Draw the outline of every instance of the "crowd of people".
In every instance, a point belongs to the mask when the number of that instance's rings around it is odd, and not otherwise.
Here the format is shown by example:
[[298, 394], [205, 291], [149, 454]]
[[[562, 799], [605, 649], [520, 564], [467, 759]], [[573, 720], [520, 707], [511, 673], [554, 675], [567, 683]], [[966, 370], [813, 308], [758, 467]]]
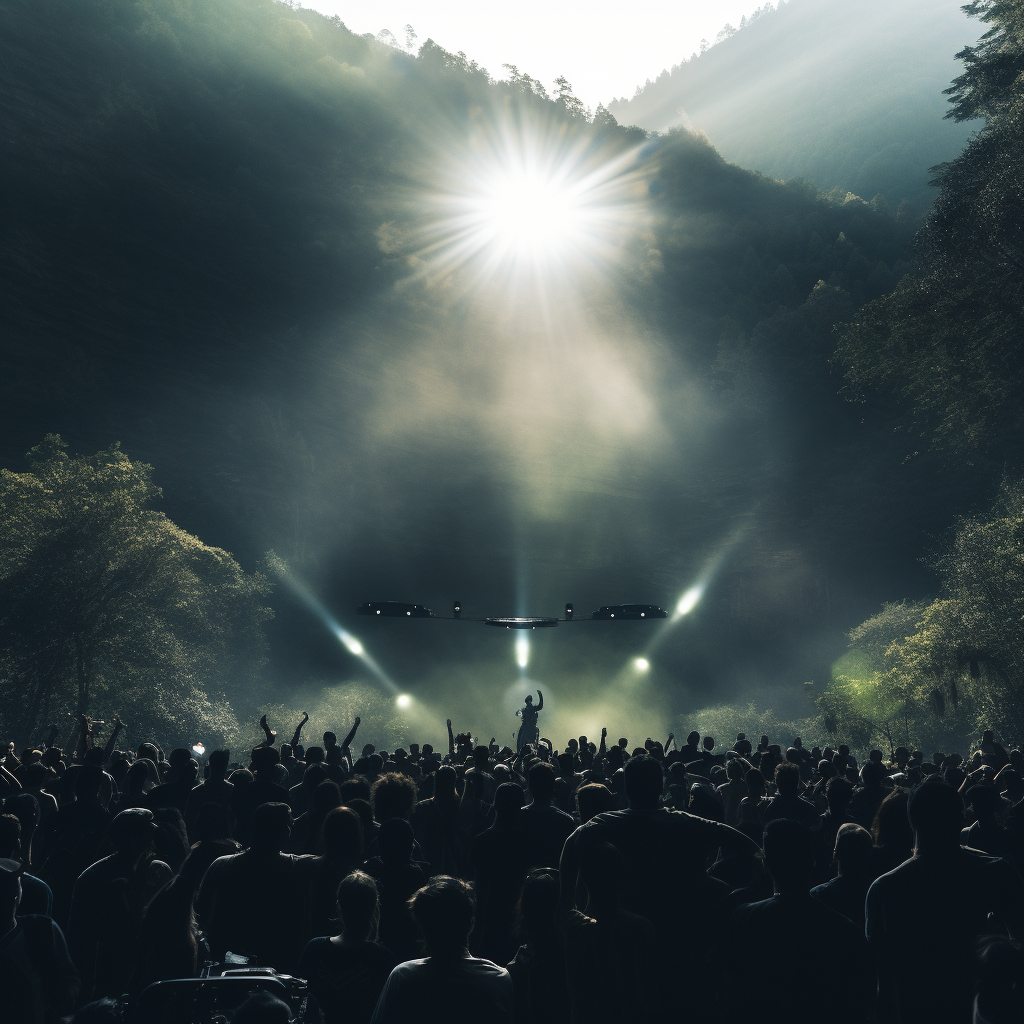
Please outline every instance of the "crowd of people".
[[[386, 751], [355, 744], [359, 718], [342, 740], [326, 731], [320, 744], [301, 745], [305, 717], [286, 744], [263, 719], [264, 739], [237, 764], [229, 751], [163, 750], [151, 740], [121, 751], [119, 721], [103, 748], [87, 718], [71, 751], [54, 746], [56, 729], [38, 749], [8, 745], [0, 764], [0, 1018], [13, 1024], [159, 1019], [382, 1024], [434, 1023], [466, 1015], [496, 1024], [680, 1014], [727, 1020], [1000, 1024], [1020, 1020], [1024, 1003], [1024, 757], [986, 732], [970, 756], [899, 749], [858, 760], [844, 745], [806, 748], [738, 737], [727, 750], [694, 731], [684, 743], [572, 738], [562, 748], [540, 736], [517, 751], [449, 730], [447, 751], [426, 744]], [[186, 979], [247, 979], [243, 998], [220, 1017], [167, 1016]]]

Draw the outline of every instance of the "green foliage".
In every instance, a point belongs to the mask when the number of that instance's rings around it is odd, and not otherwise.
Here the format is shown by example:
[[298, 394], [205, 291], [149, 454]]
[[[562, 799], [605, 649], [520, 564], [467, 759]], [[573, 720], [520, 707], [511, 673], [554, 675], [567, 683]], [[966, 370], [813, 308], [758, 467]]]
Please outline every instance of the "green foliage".
[[228, 552], [204, 545], [153, 507], [161, 496], [148, 465], [130, 460], [117, 445], [91, 456], [70, 456], [60, 438], [52, 434], [31, 452], [29, 473], [0, 472], [0, 729], [29, 742], [52, 720], [61, 722], [69, 712], [94, 715], [119, 713], [132, 729], [151, 730], [166, 743], [183, 742], [190, 734], [223, 735], [235, 728], [223, 695], [226, 683], [252, 686], [265, 656], [263, 626], [272, 613], [264, 603], [271, 588], [262, 574], [246, 574]]
[[723, 703], [697, 709], [677, 718], [674, 727], [677, 745], [681, 746], [689, 732], [696, 730], [703, 736], [714, 736], [717, 750], [723, 752], [732, 746], [739, 731], [744, 732], [755, 747], [761, 735], [768, 735], [771, 742], [780, 744], [785, 749], [797, 735], [808, 749], [816, 743], [827, 741], [820, 723], [814, 717], [790, 718], [779, 715], [773, 709], [760, 707], [754, 701], [744, 705]]
[[819, 709], [837, 735], [856, 735], [865, 742], [878, 743], [884, 738], [900, 745], [964, 748], [985, 728], [999, 729], [1005, 737], [1019, 741], [1024, 734], [1024, 536], [1024, 485], [1004, 480], [994, 506], [985, 513], [963, 518], [931, 561], [942, 582], [942, 596], [930, 602], [891, 604], [850, 633], [851, 649], [864, 658], [857, 672], [839, 672], [819, 701]]
[[892, 294], [871, 303], [841, 329], [837, 353], [855, 397], [880, 389], [911, 410], [919, 430], [937, 447], [956, 454], [1020, 444], [1024, 370], [1021, 347], [1024, 336], [1024, 122], [1024, 21], [1019, 3], [977, 2], [965, 8], [992, 25], [979, 44], [962, 52], [967, 68], [950, 89], [955, 119], [984, 116], [985, 124], [959, 157], [934, 169], [940, 195], [917, 241], [922, 271], [903, 280]]

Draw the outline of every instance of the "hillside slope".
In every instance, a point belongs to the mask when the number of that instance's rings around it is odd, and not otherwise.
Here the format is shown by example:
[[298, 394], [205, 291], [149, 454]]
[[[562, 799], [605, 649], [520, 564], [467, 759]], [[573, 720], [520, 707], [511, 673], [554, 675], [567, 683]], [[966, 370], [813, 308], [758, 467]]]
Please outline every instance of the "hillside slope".
[[949, 107], [942, 93], [960, 69], [954, 55], [978, 37], [980, 27], [961, 11], [957, 0], [865, 0], [854, 5], [843, 0], [792, 0], [761, 16], [696, 58], [665, 72], [630, 99], [618, 99], [608, 106], [618, 121], [658, 131], [680, 124], [705, 132], [727, 160], [782, 179], [805, 177], [825, 193], [837, 187], [870, 198], [880, 193], [894, 206], [907, 198], [916, 214], [931, 204], [928, 168], [957, 156], [974, 127], [942, 119]]

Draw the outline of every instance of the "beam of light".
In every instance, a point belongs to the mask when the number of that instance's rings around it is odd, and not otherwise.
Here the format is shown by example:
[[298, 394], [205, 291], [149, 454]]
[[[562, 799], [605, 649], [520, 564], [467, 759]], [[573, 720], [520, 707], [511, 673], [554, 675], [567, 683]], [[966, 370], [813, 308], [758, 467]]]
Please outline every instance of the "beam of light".
[[201, 758], [205, 752], [205, 746], [201, 743], [195, 743], [192, 748], [193, 752]]
[[411, 704], [411, 696], [403, 694], [396, 697], [396, 704], [399, 709], [407, 709]]
[[518, 637], [515, 644], [517, 665], [522, 669], [527, 668], [529, 661], [529, 641], [524, 637]]
[[648, 659], [644, 657], [639, 657], [634, 660], [634, 666], [637, 671], [642, 672], [647, 672], [650, 667], [650, 663]]
[[704, 590], [704, 584], [698, 583], [687, 590], [680, 598], [677, 604], [674, 612], [673, 619], [676, 620], [690, 613], [696, 606], [703, 596]]
[[472, 268], [474, 283], [510, 275], [549, 279], [554, 271], [568, 272], [609, 263], [617, 257], [624, 233], [636, 231], [640, 218], [642, 150], [616, 147], [540, 106], [525, 104], [520, 109], [480, 112], [469, 140], [426, 140], [436, 151], [435, 159], [427, 159], [423, 186], [413, 201], [421, 218], [420, 248], [414, 260], [425, 275], [445, 275], [458, 268]]
[[398, 693], [398, 687], [390, 677], [367, 651], [359, 640], [343, 627], [317, 597], [282, 563], [277, 568], [277, 576], [294, 595], [314, 614], [345, 648], [352, 655], [360, 658], [374, 676], [393, 693]]

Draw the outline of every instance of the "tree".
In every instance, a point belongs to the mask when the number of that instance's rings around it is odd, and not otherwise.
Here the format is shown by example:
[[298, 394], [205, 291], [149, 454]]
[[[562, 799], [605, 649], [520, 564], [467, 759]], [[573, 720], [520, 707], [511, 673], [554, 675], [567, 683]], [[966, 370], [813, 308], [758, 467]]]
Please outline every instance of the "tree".
[[1024, 484], [1004, 480], [991, 510], [962, 519], [930, 562], [942, 579], [941, 595], [930, 602], [891, 604], [850, 633], [851, 653], [861, 660], [842, 660], [833, 684], [819, 700], [819, 707], [840, 732], [866, 726], [874, 742], [884, 735], [906, 745], [963, 745], [985, 728], [994, 728], [1017, 740], [1024, 736]]
[[580, 99], [574, 95], [571, 85], [563, 75], [555, 80], [556, 92], [555, 101], [562, 106], [569, 115], [575, 118], [586, 120], [590, 120], [590, 111]]
[[226, 732], [233, 720], [222, 695], [226, 683], [252, 685], [262, 662], [265, 645], [263, 626], [273, 613], [264, 603], [271, 586], [262, 574], [246, 574], [228, 552], [202, 544], [153, 507], [161, 496], [148, 465], [131, 460], [117, 445], [90, 457], [70, 457], [60, 436], [50, 435], [29, 453], [30, 472], [0, 471], [0, 707], [6, 733], [32, 742], [40, 728], [62, 713], [94, 714], [97, 707], [111, 710], [172, 740]]
[[887, 392], [910, 410], [920, 431], [930, 436], [936, 446], [957, 453], [1009, 442], [1020, 445], [1024, 390], [1024, 216], [1024, 7], [1001, 0], [978, 0], [964, 8], [991, 26], [977, 45], [958, 53], [966, 68], [947, 91], [953, 104], [948, 116], [958, 121], [985, 118], [984, 126], [956, 160], [932, 169], [940, 193], [917, 242], [921, 271], [903, 278], [894, 292], [867, 305], [853, 321], [840, 326], [836, 358], [843, 365], [853, 396], [861, 397], [873, 389]]

